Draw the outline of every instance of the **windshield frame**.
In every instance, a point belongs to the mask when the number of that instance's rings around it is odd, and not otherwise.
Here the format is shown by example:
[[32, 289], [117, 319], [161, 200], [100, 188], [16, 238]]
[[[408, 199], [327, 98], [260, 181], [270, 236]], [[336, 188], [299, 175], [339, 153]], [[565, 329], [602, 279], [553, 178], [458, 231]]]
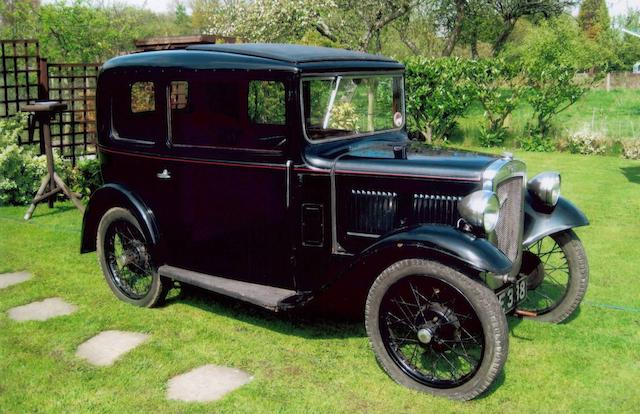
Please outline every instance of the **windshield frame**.
[[[316, 144], [351, 139], [366, 136], [373, 136], [386, 133], [402, 131], [406, 125], [405, 79], [404, 70], [382, 70], [384, 71], [350, 72], [325, 72], [305, 74], [300, 77], [299, 86], [299, 94], [300, 114], [304, 139], [311, 144]], [[304, 94], [303, 82], [309, 80], [332, 80], [339, 76], [342, 77], [354, 77], [358, 78], [386, 76], [393, 77], [401, 77], [402, 81], [402, 89], [401, 94], [403, 122], [400, 127], [393, 128], [376, 131], [355, 133], [354, 134], [318, 139], [312, 139], [308, 137], [305, 119]]]

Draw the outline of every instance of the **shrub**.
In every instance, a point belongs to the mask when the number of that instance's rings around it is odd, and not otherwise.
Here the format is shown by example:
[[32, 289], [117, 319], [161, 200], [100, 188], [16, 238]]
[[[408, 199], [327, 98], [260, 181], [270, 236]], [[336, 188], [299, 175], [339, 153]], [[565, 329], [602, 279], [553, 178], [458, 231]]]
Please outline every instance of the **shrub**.
[[[18, 137], [23, 132], [26, 119], [22, 114], [12, 118], [0, 119], [0, 205], [19, 205], [28, 204], [36, 194], [42, 179], [47, 172], [46, 159], [44, 155], [37, 156], [33, 148], [18, 145]], [[58, 174], [65, 180], [70, 176], [70, 165], [54, 152], [54, 160]]]
[[359, 122], [359, 117], [354, 106], [351, 102], [341, 102], [335, 104], [331, 111], [331, 116], [329, 126], [331, 128], [341, 129], [351, 131], [357, 131]]
[[487, 124], [480, 128], [480, 145], [487, 147], [498, 146], [503, 144], [507, 135], [507, 131], [504, 125], [506, 120], [519, 103], [521, 95], [524, 89], [524, 77], [518, 66], [512, 63], [508, 63], [502, 59], [485, 59], [475, 62], [471, 75], [476, 87], [476, 97], [483, 107]]
[[622, 154], [624, 158], [636, 160], [640, 160], [640, 140], [635, 139], [633, 140], [627, 140], [622, 143]]
[[468, 61], [457, 58], [430, 59], [423, 57], [411, 57], [405, 62], [406, 70], [406, 90], [408, 127], [410, 132], [419, 132], [427, 142], [438, 141], [446, 141], [456, 124], [457, 119], [465, 113], [472, 102], [475, 94], [472, 80], [469, 75], [470, 65]]
[[545, 136], [535, 132], [531, 132], [523, 137], [520, 141], [520, 147], [526, 151], [537, 152], [553, 152], [556, 148], [555, 144], [551, 138]]
[[101, 174], [100, 163], [98, 159], [92, 158], [87, 158], [78, 162], [76, 167], [73, 172], [72, 183], [72, 190], [77, 193], [78, 193], [83, 197], [88, 197], [103, 184], [103, 179]]
[[606, 138], [599, 134], [586, 131], [582, 131], [569, 136], [567, 144], [567, 148], [570, 153], [588, 155], [605, 155], [609, 150], [610, 145]]

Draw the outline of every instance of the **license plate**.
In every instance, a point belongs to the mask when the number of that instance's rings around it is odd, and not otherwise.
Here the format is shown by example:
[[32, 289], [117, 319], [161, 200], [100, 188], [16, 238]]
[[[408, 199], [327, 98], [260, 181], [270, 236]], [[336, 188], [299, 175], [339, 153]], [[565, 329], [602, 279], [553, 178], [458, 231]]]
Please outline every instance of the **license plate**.
[[496, 294], [504, 312], [507, 313], [514, 309], [518, 303], [522, 302], [526, 297], [527, 293], [527, 289], [526, 278], [522, 278], [511, 284], [499, 291]]

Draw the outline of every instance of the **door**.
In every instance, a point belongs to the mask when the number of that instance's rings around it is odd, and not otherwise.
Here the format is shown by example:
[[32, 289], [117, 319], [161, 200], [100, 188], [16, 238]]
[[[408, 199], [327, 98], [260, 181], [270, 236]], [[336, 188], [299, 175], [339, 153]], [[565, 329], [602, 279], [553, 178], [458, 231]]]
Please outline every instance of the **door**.
[[[105, 162], [109, 165], [103, 170], [109, 174], [104, 177], [106, 182], [115, 182], [123, 185], [135, 194], [153, 214], [161, 236], [161, 243], [167, 252], [173, 252], [176, 242], [172, 237], [178, 224], [174, 221], [175, 207], [172, 203], [176, 198], [176, 182], [174, 174], [178, 169], [180, 163], [165, 156], [168, 130], [167, 125], [165, 83], [152, 75], [137, 75], [125, 74], [124, 78], [129, 81], [113, 81], [112, 85], [114, 89], [111, 100], [108, 104], [110, 121], [109, 126], [110, 144], [100, 150], [105, 154]], [[155, 263], [159, 266], [165, 263]]]
[[206, 77], [193, 76], [185, 79], [182, 89], [188, 91], [183, 108], [178, 108], [172, 103], [178, 99], [172, 96], [171, 125], [172, 151], [182, 162], [178, 176], [177, 214], [181, 225], [179, 249], [174, 256], [176, 266], [212, 275], [280, 287], [293, 288], [293, 280], [289, 266], [291, 250], [287, 222], [287, 161], [284, 151], [288, 140], [285, 107], [285, 87], [283, 82], [263, 79], [250, 79], [238, 75], [209, 73]]

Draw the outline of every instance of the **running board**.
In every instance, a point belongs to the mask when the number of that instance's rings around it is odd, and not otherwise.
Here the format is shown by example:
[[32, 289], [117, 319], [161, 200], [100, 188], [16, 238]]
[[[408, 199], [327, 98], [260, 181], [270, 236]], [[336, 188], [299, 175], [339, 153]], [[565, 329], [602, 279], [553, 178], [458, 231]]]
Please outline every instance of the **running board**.
[[[180, 268], [167, 265], [163, 265], [158, 270], [160, 276], [183, 282], [211, 291], [260, 306], [275, 311], [281, 310], [292, 307], [291, 300], [301, 296], [297, 291], [290, 290], [229, 279], [196, 272]], [[289, 303], [284, 303], [287, 298]]]

